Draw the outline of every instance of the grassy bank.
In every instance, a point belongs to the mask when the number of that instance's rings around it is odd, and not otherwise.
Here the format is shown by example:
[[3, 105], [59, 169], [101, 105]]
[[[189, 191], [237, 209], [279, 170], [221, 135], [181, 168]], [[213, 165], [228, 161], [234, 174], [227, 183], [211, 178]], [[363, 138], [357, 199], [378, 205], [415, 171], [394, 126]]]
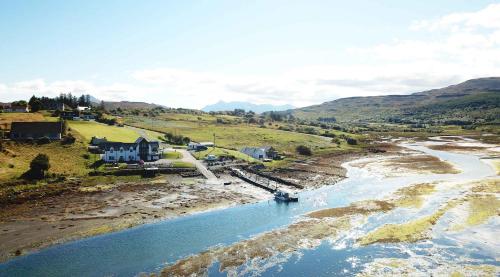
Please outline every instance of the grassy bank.
[[134, 130], [123, 127], [112, 126], [100, 123], [89, 121], [69, 121], [69, 127], [79, 133], [88, 141], [94, 136], [102, 137], [106, 137], [109, 141], [128, 142], [134, 142], [138, 138], [139, 134]]
[[[215, 133], [215, 142], [217, 146], [226, 149], [239, 151], [242, 148], [248, 146], [272, 146], [281, 152], [284, 152], [290, 155], [294, 155], [296, 146], [303, 145], [310, 147], [315, 152], [331, 152], [344, 149], [347, 145], [342, 143], [338, 146], [331, 142], [331, 138], [324, 137], [302, 133], [279, 130], [279, 124], [274, 125], [263, 128], [256, 125], [241, 122], [241, 118], [226, 116], [222, 120], [226, 123], [217, 123], [217, 119], [222, 116], [173, 114], [163, 114], [155, 118], [151, 118], [136, 116], [130, 116], [125, 118], [125, 122], [133, 126], [155, 130], [163, 133], [168, 132], [189, 137], [192, 141], [212, 141]], [[351, 135], [354, 137], [361, 137], [358, 135]], [[338, 132], [339, 136], [343, 132]], [[334, 133], [338, 131], [331, 131]]]
[[41, 153], [48, 155], [51, 167], [48, 172], [52, 173], [66, 175], [77, 175], [79, 176], [87, 174], [89, 165], [91, 161], [85, 158], [87, 153], [84, 143], [80, 142], [70, 145], [62, 145], [59, 141], [41, 145], [11, 142], [4, 142], [4, 151], [0, 153], [0, 182], [12, 179], [18, 178], [29, 169], [30, 163], [35, 156]]

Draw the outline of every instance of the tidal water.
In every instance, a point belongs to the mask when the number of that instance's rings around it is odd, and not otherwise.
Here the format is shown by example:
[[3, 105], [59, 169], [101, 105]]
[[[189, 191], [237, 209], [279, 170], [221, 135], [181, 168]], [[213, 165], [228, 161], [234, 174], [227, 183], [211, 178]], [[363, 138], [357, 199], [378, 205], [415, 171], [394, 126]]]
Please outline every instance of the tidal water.
[[[55, 246], [24, 256], [16, 258], [0, 265], [0, 276], [135, 276], [142, 272], [158, 272], [166, 265], [186, 256], [197, 253], [217, 245], [228, 245], [270, 230], [287, 226], [302, 215], [311, 211], [332, 207], [346, 206], [355, 201], [370, 199], [380, 199], [392, 193], [399, 188], [413, 183], [446, 180], [466, 181], [493, 175], [494, 171], [477, 157], [472, 155], [458, 154], [432, 150], [420, 145], [409, 145], [405, 147], [425, 152], [450, 162], [463, 171], [459, 174], [433, 174], [405, 177], [384, 178], [347, 164], [348, 178], [332, 186], [328, 186], [315, 190], [302, 192], [298, 203], [285, 204], [267, 201], [187, 216], [140, 226], [122, 231], [70, 242]], [[259, 274], [277, 276], [331, 276], [334, 272], [338, 275], [351, 275], [360, 269], [360, 263], [369, 261], [377, 257], [408, 257], [408, 249], [396, 248], [388, 251], [387, 246], [375, 245], [364, 247], [351, 247], [348, 241], [347, 246], [335, 248], [325, 241], [320, 247], [310, 250], [305, 250], [293, 257], [287, 257]], [[368, 228], [373, 228], [388, 220], [398, 219], [398, 214], [386, 214], [383, 218], [367, 224]], [[216, 264], [209, 269], [210, 275], [217, 276], [226, 274], [218, 272]], [[442, 249], [453, 254], [454, 245], [442, 243], [448, 247]], [[426, 244], [415, 244], [418, 250], [425, 251]], [[401, 220], [414, 215], [401, 213]], [[488, 261], [490, 255], [482, 259]]]

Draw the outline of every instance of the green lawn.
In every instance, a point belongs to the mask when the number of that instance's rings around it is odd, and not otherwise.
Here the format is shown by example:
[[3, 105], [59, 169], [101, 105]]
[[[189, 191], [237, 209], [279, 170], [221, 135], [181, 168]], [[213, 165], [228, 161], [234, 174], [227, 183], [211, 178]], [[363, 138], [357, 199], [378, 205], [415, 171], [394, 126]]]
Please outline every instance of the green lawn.
[[194, 164], [188, 162], [180, 161], [175, 161], [171, 163], [174, 168], [193, 168], [195, 167]]
[[171, 151], [163, 153], [163, 158], [166, 159], [181, 159], [183, 157], [182, 153], [174, 151]]
[[109, 141], [126, 142], [134, 142], [140, 135], [137, 131], [124, 127], [111, 126], [95, 122], [89, 121], [68, 121], [71, 129], [76, 131], [79, 133], [88, 141], [94, 136], [101, 137], [106, 137]]

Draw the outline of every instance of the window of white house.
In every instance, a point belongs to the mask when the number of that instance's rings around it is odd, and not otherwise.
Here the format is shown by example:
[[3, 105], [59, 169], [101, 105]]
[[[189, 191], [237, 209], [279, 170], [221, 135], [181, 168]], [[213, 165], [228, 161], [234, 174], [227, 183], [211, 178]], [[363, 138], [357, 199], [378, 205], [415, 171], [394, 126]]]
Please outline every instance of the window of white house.
[[130, 148], [130, 152], [133, 152], [133, 148]]
[[115, 157], [111, 156], [110, 155], [109, 160], [114, 160], [114, 158]]

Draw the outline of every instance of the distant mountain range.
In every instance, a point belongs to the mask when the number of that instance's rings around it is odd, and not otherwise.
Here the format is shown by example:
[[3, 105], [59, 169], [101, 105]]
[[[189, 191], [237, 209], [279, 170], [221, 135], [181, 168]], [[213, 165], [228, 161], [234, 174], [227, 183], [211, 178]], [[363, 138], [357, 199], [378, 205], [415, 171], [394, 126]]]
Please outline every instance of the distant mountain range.
[[282, 111], [292, 109], [296, 107], [289, 105], [282, 105], [260, 104], [255, 104], [247, 102], [236, 102], [238, 101], [228, 102], [220, 101], [214, 104], [205, 106], [202, 110], [206, 112], [217, 111], [231, 111], [235, 109], [243, 109], [246, 111], [252, 111], [256, 113], [261, 113], [269, 111]]
[[[114, 110], [118, 108], [125, 109], [152, 109], [158, 107], [166, 107], [164, 106], [152, 103], [139, 102], [123, 101], [104, 101], [104, 106], [106, 110]], [[101, 104], [101, 100], [91, 95], [90, 94], [90, 99], [91, 103], [95, 106], [97, 106]]]
[[139, 109], [143, 110], [142, 109], [146, 110], [151, 109], [158, 107], [164, 107], [164, 106], [156, 104], [151, 103], [139, 102], [121, 101], [117, 102], [111, 101], [104, 101], [104, 106], [106, 110], [113, 110], [119, 108], [126, 110]]
[[454, 121], [465, 123], [495, 122], [500, 124], [500, 77], [491, 77], [469, 80], [459, 84], [437, 89], [405, 95], [395, 95], [364, 97], [354, 97], [338, 99], [321, 104], [285, 111], [299, 118], [313, 120], [334, 118], [339, 122], [410, 122], [426, 123]]

